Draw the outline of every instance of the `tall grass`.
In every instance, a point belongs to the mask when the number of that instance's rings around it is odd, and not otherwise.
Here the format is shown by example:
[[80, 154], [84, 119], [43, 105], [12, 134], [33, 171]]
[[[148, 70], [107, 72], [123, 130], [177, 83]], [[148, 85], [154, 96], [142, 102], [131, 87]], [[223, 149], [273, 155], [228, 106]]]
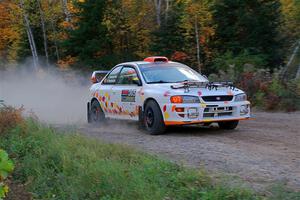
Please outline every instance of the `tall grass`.
[[231, 188], [221, 185], [213, 184], [209, 177], [202, 172], [187, 169], [172, 163], [144, 153], [138, 152], [127, 146], [107, 144], [100, 141], [73, 134], [59, 134], [51, 128], [45, 127], [33, 121], [26, 121], [27, 129], [26, 133], [20, 134], [21, 129], [17, 127], [13, 129], [7, 134], [3, 136], [0, 141], [0, 147], [5, 148], [13, 158], [17, 165], [14, 174], [14, 180], [25, 183], [35, 199], [106, 199], [200, 199], [204, 200], [213, 199], [227, 200], [242, 199], [248, 200], [259, 199], [255, 194], [245, 189]]

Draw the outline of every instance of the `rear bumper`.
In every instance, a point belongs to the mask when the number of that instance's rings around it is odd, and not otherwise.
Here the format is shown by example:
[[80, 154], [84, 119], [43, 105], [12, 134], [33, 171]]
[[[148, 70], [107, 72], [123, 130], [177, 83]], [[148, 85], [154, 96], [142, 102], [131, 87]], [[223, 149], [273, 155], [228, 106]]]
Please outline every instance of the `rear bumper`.
[[[250, 101], [244, 101], [242, 102], [218, 102], [203, 104], [205, 103], [197, 104], [170, 104], [162, 106], [162, 111], [164, 118], [164, 122], [166, 126], [175, 125], [198, 124], [225, 121], [247, 120], [251, 118], [250, 113]], [[184, 111], [180, 112], [176, 112], [176, 108], [184, 108]]]

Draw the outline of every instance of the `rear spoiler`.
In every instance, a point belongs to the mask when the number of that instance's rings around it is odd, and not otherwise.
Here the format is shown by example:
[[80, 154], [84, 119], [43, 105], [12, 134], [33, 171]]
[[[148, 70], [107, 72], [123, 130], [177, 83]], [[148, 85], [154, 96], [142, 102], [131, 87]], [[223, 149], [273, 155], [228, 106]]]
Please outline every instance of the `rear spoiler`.
[[102, 70], [98, 71], [95, 71], [93, 72], [91, 77], [90, 79], [93, 84], [100, 82], [105, 76], [109, 71], [110, 70]]

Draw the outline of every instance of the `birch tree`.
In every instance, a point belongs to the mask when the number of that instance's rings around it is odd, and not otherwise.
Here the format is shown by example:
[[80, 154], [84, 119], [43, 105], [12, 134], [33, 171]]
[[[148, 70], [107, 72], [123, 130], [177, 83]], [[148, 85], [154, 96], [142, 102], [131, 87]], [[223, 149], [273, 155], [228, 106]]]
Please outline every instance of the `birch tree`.
[[68, 4], [67, 0], [62, 0], [62, 6], [65, 17], [65, 21], [67, 22], [71, 22], [71, 18], [69, 9], [68, 8]]
[[212, 14], [210, 10], [211, 3], [209, 0], [195, 1], [188, 1], [183, 21], [183, 26], [186, 31], [185, 36], [187, 41], [187, 45], [188, 53], [192, 55], [191, 62], [193, 66], [194, 64], [200, 73], [203, 69], [202, 68], [205, 64], [205, 62], [208, 62], [212, 53], [209, 43], [211, 38], [214, 34], [214, 28], [212, 24]]
[[57, 31], [54, 24], [54, 20], [52, 19], [50, 19], [50, 23], [53, 35], [54, 35], [53, 44], [54, 42], [55, 53], [57, 61], [57, 63], [60, 59], [59, 51], [58, 47], [57, 38]]
[[198, 70], [201, 74], [201, 67], [200, 52], [200, 48], [199, 33], [198, 26], [198, 22], [197, 18], [195, 18], [194, 27], [195, 25], [194, 29], [195, 27], [195, 36], [196, 42], [197, 58], [197, 64]]
[[20, 0], [19, 3], [22, 13], [24, 19], [24, 23], [26, 30], [26, 34], [27, 32], [28, 40], [30, 45], [31, 53], [32, 51], [33, 63], [34, 67], [36, 70], [38, 69], [39, 61], [37, 50], [35, 42], [33, 32], [32, 34], [32, 30], [30, 26], [30, 22], [28, 16], [26, 12], [24, 1], [25, 0]]
[[165, 13], [165, 20], [167, 21], [168, 20], [168, 16], [170, 5], [170, 0], [166, 0], [166, 4]]
[[158, 26], [162, 25], [161, 24], [161, 14], [162, 0], [154, 0], [154, 2], [156, 13], [156, 21]]
[[41, 26], [43, 34], [43, 40], [44, 50], [46, 59], [46, 63], [48, 67], [49, 65], [49, 58], [48, 51], [47, 36], [46, 32], [45, 19], [45, 15], [41, 5], [40, 1], [37, 1], [38, 6], [39, 10], [40, 18]]

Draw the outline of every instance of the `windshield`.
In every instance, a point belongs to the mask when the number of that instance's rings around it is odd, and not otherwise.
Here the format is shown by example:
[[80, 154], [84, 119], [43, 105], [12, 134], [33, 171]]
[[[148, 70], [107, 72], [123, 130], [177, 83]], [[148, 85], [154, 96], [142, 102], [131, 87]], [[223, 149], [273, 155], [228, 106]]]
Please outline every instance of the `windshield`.
[[156, 63], [152, 65], [147, 64], [143, 64], [139, 65], [140, 67], [141, 72], [145, 80], [148, 84], [155, 83], [174, 83], [186, 81], [208, 82], [208, 80], [204, 77], [192, 69], [184, 65], [176, 63]]

